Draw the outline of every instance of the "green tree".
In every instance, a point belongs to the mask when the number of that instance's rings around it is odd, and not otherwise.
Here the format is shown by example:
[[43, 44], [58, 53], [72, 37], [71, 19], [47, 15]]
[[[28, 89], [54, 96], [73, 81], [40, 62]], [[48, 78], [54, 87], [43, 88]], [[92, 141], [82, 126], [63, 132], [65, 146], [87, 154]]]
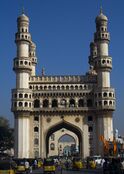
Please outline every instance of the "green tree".
[[0, 116], [0, 152], [4, 152], [5, 150], [13, 148], [14, 144], [14, 130], [15, 129], [11, 128], [10, 127], [8, 119], [7, 119], [4, 117]]

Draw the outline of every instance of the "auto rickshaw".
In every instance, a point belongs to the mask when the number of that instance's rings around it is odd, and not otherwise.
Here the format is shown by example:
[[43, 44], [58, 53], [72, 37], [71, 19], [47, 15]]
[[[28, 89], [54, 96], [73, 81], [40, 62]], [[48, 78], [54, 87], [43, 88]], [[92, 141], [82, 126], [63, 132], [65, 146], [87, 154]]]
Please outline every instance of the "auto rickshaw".
[[5, 174], [3, 173], [8, 174], [16, 174], [16, 163], [14, 161], [6, 160], [1, 160], [0, 163], [0, 174]]
[[21, 174], [25, 172], [25, 160], [23, 159], [14, 159], [14, 161], [15, 161], [17, 165], [16, 174]]
[[88, 157], [87, 160], [87, 168], [95, 169], [96, 167], [96, 163], [94, 159], [92, 158], [94, 157]]
[[38, 159], [38, 168], [42, 168], [43, 167], [43, 163], [42, 159]]
[[73, 158], [72, 164], [72, 168], [75, 170], [81, 170], [83, 167], [83, 163], [81, 158], [77, 157]]
[[45, 159], [43, 165], [43, 172], [44, 174], [48, 173], [52, 173], [55, 174], [55, 170], [56, 170], [54, 162], [54, 160], [49, 158], [47, 159]]

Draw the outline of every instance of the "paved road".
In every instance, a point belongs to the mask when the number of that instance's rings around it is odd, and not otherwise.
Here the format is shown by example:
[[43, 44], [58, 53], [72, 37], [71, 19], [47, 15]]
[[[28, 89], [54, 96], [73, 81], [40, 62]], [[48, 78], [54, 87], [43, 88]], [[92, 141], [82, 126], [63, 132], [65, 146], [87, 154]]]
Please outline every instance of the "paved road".
[[[90, 169], [92, 170], [84, 169], [80, 171], [74, 171], [70, 170], [66, 171], [68, 170], [64, 170], [60, 171], [62, 170], [58, 170], [57, 169], [56, 174], [102, 174], [102, 170], [99, 169], [95, 170]], [[34, 170], [32, 174], [43, 174], [43, 170], [41, 169], [37, 169], [39, 170]]]

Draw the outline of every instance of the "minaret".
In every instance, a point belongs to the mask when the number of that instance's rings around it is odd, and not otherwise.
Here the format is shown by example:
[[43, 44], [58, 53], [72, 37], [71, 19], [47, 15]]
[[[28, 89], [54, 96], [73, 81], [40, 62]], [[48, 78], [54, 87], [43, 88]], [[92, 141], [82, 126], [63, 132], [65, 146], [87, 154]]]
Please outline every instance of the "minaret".
[[96, 32], [94, 36], [94, 40], [97, 46], [97, 59], [96, 57], [94, 64], [95, 62], [95, 68], [98, 74], [98, 87], [110, 87], [110, 72], [112, 68], [112, 59], [109, 55], [108, 50], [108, 46], [110, 41], [110, 37], [108, 32], [107, 29], [107, 24], [108, 20], [106, 16], [103, 13], [101, 8], [100, 13], [101, 14], [96, 17]]
[[[110, 36], [107, 27], [108, 20], [106, 16], [103, 13], [101, 8], [100, 13], [96, 18], [96, 31], [94, 35], [94, 42], [91, 46], [91, 55], [89, 58], [89, 64], [93, 64], [94, 68], [97, 73], [97, 85], [94, 90], [95, 94], [93, 95], [95, 96], [94, 101], [94, 106], [95, 104], [97, 110], [96, 115], [96, 132], [97, 136], [96, 143], [96, 149], [97, 149], [96, 153], [103, 155], [104, 152], [102, 151], [103, 149], [102, 143], [100, 142], [99, 137], [102, 135], [108, 142], [108, 140], [112, 141], [113, 139], [113, 112], [115, 109], [115, 92], [113, 88], [111, 88], [110, 81], [110, 74], [112, 67], [112, 59], [109, 55], [109, 48]], [[96, 51], [96, 55], [94, 54]], [[96, 50], [95, 52], [93, 51]]]
[[19, 158], [29, 158], [30, 148], [30, 125], [30, 119], [29, 115], [32, 108], [32, 96], [31, 91], [29, 88], [29, 78], [31, 74], [32, 68], [32, 61], [30, 57], [29, 56], [29, 47], [31, 44], [31, 37], [29, 31], [29, 18], [23, 13], [19, 16], [17, 20], [17, 32], [15, 36], [15, 42], [17, 46], [17, 54], [15, 59], [14, 57], [14, 65], [13, 70], [15, 71], [16, 75], [16, 88], [12, 90], [12, 111], [14, 112], [15, 120], [15, 156]]
[[29, 46], [29, 53], [32, 65], [31, 76], [35, 76], [36, 74], [35, 70], [36, 68], [37, 60], [36, 53], [35, 49], [36, 51], [36, 46], [34, 42], [31, 42]]
[[19, 16], [17, 20], [18, 30], [16, 34], [15, 42], [17, 46], [17, 56], [14, 60], [14, 68], [13, 68], [16, 73], [16, 88], [28, 88], [29, 86], [29, 77], [31, 70], [31, 60], [29, 58], [29, 46], [31, 41], [31, 37], [29, 31], [29, 19], [24, 13], [20, 16]]
[[96, 74], [95, 64], [94, 63], [97, 56], [97, 46], [95, 42], [91, 42], [90, 45], [90, 52], [89, 61], [90, 69], [92, 67], [93, 70]]

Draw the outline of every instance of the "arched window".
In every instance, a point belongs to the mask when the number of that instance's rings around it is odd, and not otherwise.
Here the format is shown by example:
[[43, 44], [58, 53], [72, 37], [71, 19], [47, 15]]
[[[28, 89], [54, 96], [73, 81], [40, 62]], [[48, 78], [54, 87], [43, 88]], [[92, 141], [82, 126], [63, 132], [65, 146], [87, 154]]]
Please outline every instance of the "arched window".
[[75, 87], [76, 91], [78, 88], [77, 84]]
[[109, 105], [112, 105], [112, 101], [109, 101]]
[[30, 89], [32, 89], [32, 86], [29, 86]]
[[106, 60], [103, 59], [102, 62], [104, 65], [106, 62]]
[[44, 90], [48, 89], [47, 88], [47, 86], [44, 86]]
[[35, 121], [39, 121], [39, 117], [37, 116], [35, 116], [34, 119]]
[[93, 121], [93, 117], [92, 116], [88, 116], [88, 122]]
[[104, 101], [104, 105], [107, 105], [107, 101]]
[[53, 86], [53, 90], [56, 90], [56, 86]]
[[70, 89], [69, 88], [68, 84], [66, 87], [66, 90]]
[[14, 97], [17, 98], [17, 94], [14, 94]]
[[44, 101], [43, 99], [43, 107], [48, 107], [49, 106], [49, 102], [46, 98]]
[[27, 101], [26, 103], [25, 101], [25, 107], [29, 106], [28, 105]]
[[84, 107], [84, 100], [83, 99], [79, 99], [78, 103], [78, 107]]
[[38, 132], [39, 130], [39, 128], [38, 127], [34, 127], [34, 132]]
[[93, 100], [89, 99], [87, 101], [87, 107], [92, 107], [93, 105], [92, 101]]
[[55, 145], [56, 144], [52, 143], [50, 145], [50, 150], [55, 150]]
[[19, 102], [19, 107], [23, 106], [22, 105], [22, 102]]
[[81, 89], [79, 90], [83, 89], [82, 85], [81, 84], [79, 88]]
[[28, 94], [25, 94], [24, 97], [27, 98], [28, 98]]
[[23, 63], [23, 61], [20, 61], [20, 65], [24, 64]]
[[66, 100], [64, 99], [63, 98], [60, 102], [60, 106], [64, 108], [65, 106], [66, 108]]
[[109, 97], [112, 97], [112, 93], [109, 93]]
[[71, 84], [70, 89], [73, 90], [74, 88], [73, 84], [72, 86]]
[[91, 126], [88, 127], [88, 132], [93, 132], [93, 127]]
[[107, 97], [107, 93], [105, 91], [103, 94], [104, 97]]
[[48, 89], [51, 90], [51, 86], [48, 86]]
[[19, 98], [23, 98], [23, 94], [20, 93], [19, 96]]
[[64, 90], [66, 88], [63, 86], [61, 86], [61, 89]]
[[38, 86], [36, 86], [36, 90], [38, 90]]
[[74, 99], [70, 99], [70, 105], [68, 106], [72, 107], [75, 107], [75, 100]]
[[51, 136], [51, 140], [54, 141], [55, 139], [55, 134], [52, 134]]
[[52, 107], [58, 107], [58, 102], [55, 98], [53, 101], [52, 99]]
[[26, 66], [28, 63], [27, 61], [24, 62]]
[[57, 90], [60, 90], [60, 86], [57, 86]]
[[37, 145], [39, 144], [39, 142], [38, 138], [35, 138], [34, 140], [34, 144]]
[[35, 101], [34, 99], [34, 108], [39, 108], [40, 106], [40, 102], [37, 98]]

